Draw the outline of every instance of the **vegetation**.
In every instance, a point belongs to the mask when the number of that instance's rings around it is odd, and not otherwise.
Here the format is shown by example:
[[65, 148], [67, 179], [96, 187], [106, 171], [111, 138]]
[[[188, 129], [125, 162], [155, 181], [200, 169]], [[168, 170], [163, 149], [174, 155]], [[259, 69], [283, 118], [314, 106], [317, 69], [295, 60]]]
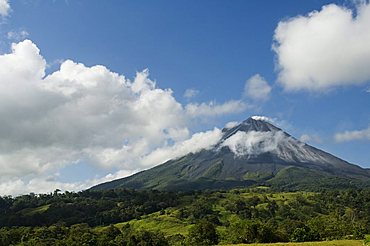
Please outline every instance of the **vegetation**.
[[40, 246], [47, 245], [99, 245], [103, 246], [108, 245], [143, 245], [164, 246], [168, 245], [168, 241], [162, 233], [142, 230], [136, 231], [132, 230], [129, 226], [119, 229], [112, 225], [99, 231], [91, 228], [86, 224], [77, 224], [70, 227], [55, 225], [47, 227], [39, 227], [31, 228], [27, 227], [7, 228], [0, 229], [0, 245], [22, 245], [27, 246], [36, 245]]
[[247, 244], [249, 245], [244, 244], [234, 245], [235, 246], [242, 246], [240, 245], [249, 246], [361, 246], [363, 245], [361, 241], [359, 240], [334, 240], [332, 241], [314, 242], [310, 242], [290, 243], [292, 242], [286, 243], [281, 243], [265, 244], [261, 243], [255, 244]]
[[352, 189], [323, 191], [319, 193], [309, 192], [274, 192], [265, 187], [226, 191], [178, 192], [141, 191], [123, 189], [100, 191], [86, 191], [75, 193], [69, 192], [61, 193], [57, 190], [53, 193], [40, 195], [32, 194], [16, 197], [0, 197], [0, 245], [190, 245], [243, 244], [283, 242], [293, 242], [279, 245], [301, 245], [299, 242], [335, 240], [361, 240], [359, 241], [344, 241], [348, 244], [329, 244], [333, 245], [356, 245], [369, 243], [363, 237], [370, 232], [370, 189], [356, 190]]
[[368, 245], [370, 245], [370, 235], [366, 235], [364, 240], [363, 244], [367, 246]]
[[24, 195], [14, 198], [10, 197], [0, 197], [0, 225], [5, 226], [49, 226], [54, 224], [58, 224], [70, 226], [76, 224], [85, 223], [91, 226], [107, 225], [139, 218], [143, 215], [152, 213], [178, 204], [178, 194], [168, 192], [146, 191], [136, 191], [124, 189], [116, 189], [118, 190], [96, 191], [90, 191], [88, 190], [76, 193], [70, 192], [60, 193], [56, 190], [54, 193], [37, 195], [34, 194]]
[[214, 224], [204, 219], [203, 219], [190, 228], [187, 240], [187, 244], [192, 245], [213, 245], [218, 244], [219, 240], [218, 239], [218, 235]]

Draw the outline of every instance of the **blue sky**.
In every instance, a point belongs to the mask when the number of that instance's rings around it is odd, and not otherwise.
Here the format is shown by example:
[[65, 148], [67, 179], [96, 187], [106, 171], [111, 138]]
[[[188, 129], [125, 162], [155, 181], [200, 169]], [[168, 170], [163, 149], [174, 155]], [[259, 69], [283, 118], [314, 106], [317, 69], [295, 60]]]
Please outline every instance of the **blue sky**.
[[[17, 95], [11, 90], [6, 94], [33, 106], [24, 112], [46, 112], [40, 117], [13, 116], [15, 111], [23, 112], [24, 106], [3, 108], [0, 116], [26, 123], [28, 131], [12, 130], [19, 135], [14, 141], [14, 135], [6, 135], [10, 128], [0, 129], [4, 148], [14, 154], [4, 155], [4, 159], [20, 161], [17, 166], [8, 167], [6, 163], [0, 163], [5, 169], [0, 184], [9, 193], [15, 194], [30, 191], [19, 188], [27, 184], [37, 191], [46, 191], [38, 186], [61, 187], [67, 189], [80, 189], [94, 183], [129, 174], [152, 166], [164, 156], [162, 148], [168, 155], [170, 147], [192, 138], [194, 133], [205, 134], [216, 127], [220, 129], [229, 121], [241, 121], [252, 115], [265, 115], [294, 136], [350, 162], [370, 168], [370, 111], [370, 73], [370, 52], [368, 47], [370, 23], [368, 2], [364, 1], [151, 1], [30, 1], [26, 0], [12, 1], [0, 0], [0, 49], [2, 56], [18, 54], [10, 44], [20, 44], [18, 50], [28, 50], [15, 70], [4, 71], [0, 74], [13, 73], [8, 79], [15, 81], [26, 71], [44, 69], [46, 74], [29, 76], [55, 97], [43, 92], [43, 101], [36, 100], [27, 92]], [[122, 112], [108, 107], [118, 115], [103, 121], [96, 119], [97, 112], [82, 120], [75, 114], [70, 113], [60, 101], [79, 106], [88, 98], [93, 98], [81, 110], [95, 109], [117, 97], [121, 106], [131, 102], [134, 107]], [[105, 84], [109, 81], [120, 83], [109, 71], [124, 76], [129, 91], [113, 91], [110, 87], [102, 93], [79, 81], [85, 79]], [[141, 103], [146, 103], [147, 117], [155, 117], [156, 127], [149, 121], [137, 126], [147, 129], [134, 136], [126, 133], [138, 118], [134, 110], [145, 107]], [[64, 118], [66, 123], [65, 130], [44, 125], [48, 122], [60, 123]], [[117, 134], [116, 144], [109, 143], [113, 129], [122, 129]], [[45, 136], [35, 137], [30, 132], [46, 132]], [[29, 88], [20, 81], [13, 90], [18, 92], [18, 87]], [[11, 59], [0, 60], [12, 68]], [[86, 130], [83, 126], [89, 128], [100, 127], [102, 131]], [[71, 153], [68, 159], [57, 161], [67, 153]], [[81, 134], [79, 138], [57, 137]], [[3, 74], [3, 88], [9, 88]], [[84, 74], [73, 79], [69, 74]], [[76, 99], [75, 91], [84, 96]], [[2, 7], [1, 2], [9, 4], [8, 8]], [[144, 164], [134, 165], [139, 159]], [[35, 166], [30, 160], [40, 161]], [[90, 67], [103, 64], [95, 70]], [[36, 88], [33, 96], [41, 92]], [[66, 69], [59, 68], [63, 62]], [[149, 98], [146, 89], [152, 93]], [[58, 116], [52, 114], [58, 109]], [[265, 94], [257, 94], [264, 89]], [[188, 96], [183, 95], [188, 89]]]

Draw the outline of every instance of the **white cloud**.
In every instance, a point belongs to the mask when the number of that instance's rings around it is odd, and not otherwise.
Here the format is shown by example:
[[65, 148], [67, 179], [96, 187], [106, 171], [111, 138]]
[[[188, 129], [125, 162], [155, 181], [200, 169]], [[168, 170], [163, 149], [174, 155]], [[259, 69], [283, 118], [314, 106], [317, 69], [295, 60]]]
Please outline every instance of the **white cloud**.
[[[179, 132], [186, 132], [186, 120], [183, 116], [183, 107], [173, 98], [171, 90], [164, 90], [156, 88], [155, 83], [148, 78], [148, 71], [139, 72], [133, 82], [123, 76], [112, 72], [103, 66], [87, 67], [69, 60], [62, 63], [59, 70], [45, 77], [45, 69], [46, 63], [35, 46], [31, 41], [27, 40], [13, 45], [12, 53], [0, 56], [1, 97], [0, 116], [4, 120], [0, 127], [0, 166], [5, 167], [0, 170], [1, 174], [23, 173], [32, 170], [39, 172], [49, 165], [60, 165], [83, 158], [87, 158], [98, 165], [113, 166], [120, 166], [123, 157], [118, 159], [106, 154], [111, 150], [115, 152], [121, 152], [129, 148], [136, 148], [144, 154], [154, 148], [162, 145], [167, 139], [179, 137]], [[123, 144], [124, 139], [129, 140], [129, 147]], [[104, 156], [104, 162], [98, 161]], [[16, 167], [21, 164], [23, 168]]]
[[[29, 40], [26, 40], [17, 44], [12, 44], [12, 53], [3, 55], [0, 56], [0, 62], [1, 68], [0, 73], [1, 81], [0, 86], [3, 87], [2, 90], [7, 91], [10, 87], [16, 90], [13, 92], [18, 92], [20, 85], [24, 86], [23, 85], [34, 88], [34, 84], [42, 78], [45, 74], [44, 68], [46, 63], [44, 59], [39, 55], [40, 50]], [[25, 89], [24, 92], [28, 92]]]
[[294, 162], [331, 163], [331, 157], [319, 153], [313, 152], [303, 143], [293, 138], [281, 131], [271, 131], [265, 132], [255, 131], [243, 132], [239, 131], [224, 141], [220, 147], [227, 147], [234, 153], [236, 157], [247, 156], [247, 158], [256, 155], [262, 154], [267, 152], [272, 153], [277, 157], [288, 162]]
[[195, 133], [191, 138], [181, 142], [176, 143], [172, 146], [165, 147], [157, 149], [148, 155], [144, 159], [144, 163], [151, 165], [154, 163], [163, 163], [166, 161], [180, 157], [185, 155], [189, 153], [194, 153], [198, 152], [203, 149], [209, 149], [219, 142], [222, 136], [222, 131], [216, 127], [214, 130], [205, 132]]
[[194, 89], [186, 89], [183, 96], [188, 99], [192, 98], [199, 94], [199, 91]]
[[335, 134], [335, 140], [338, 142], [345, 142], [359, 140], [370, 140], [370, 125], [368, 128], [361, 130], [347, 131], [340, 133]]
[[77, 191], [89, 188], [96, 184], [106, 182], [111, 180], [125, 177], [134, 173], [132, 172], [127, 172], [123, 170], [112, 174], [109, 174], [101, 178], [91, 179], [73, 183], [63, 182], [57, 181], [58, 176], [35, 177], [29, 180], [25, 180], [20, 178], [14, 178], [4, 181], [0, 183], [0, 194], [4, 195], [8, 195], [10, 194], [14, 196], [33, 192], [38, 194], [41, 193], [48, 193], [52, 192], [57, 189], [59, 189], [63, 192], [64, 191]]
[[233, 121], [231, 122], [229, 122], [225, 124], [225, 127], [226, 129], [230, 129], [238, 125], [239, 123], [240, 122]]
[[313, 142], [320, 143], [321, 141], [321, 140], [320, 136], [319, 136], [315, 134], [302, 134], [299, 139], [300, 141], [305, 143], [309, 142]]
[[258, 74], [256, 74], [250, 78], [246, 81], [244, 91], [244, 95], [254, 100], [258, 100], [262, 101], [267, 100], [271, 92], [271, 88], [268, 83], [263, 77]]
[[23, 30], [19, 31], [11, 31], [7, 33], [7, 38], [11, 40], [18, 41], [22, 40], [29, 36], [29, 33], [27, 31]]
[[264, 116], [251, 116], [251, 118], [255, 120], [259, 120], [269, 122], [274, 122], [274, 120], [268, 117]]
[[274, 118], [269, 117], [265, 116], [261, 116], [255, 115], [250, 117], [255, 120], [259, 120], [267, 122], [272, 124], [277, 127], [284, 129], [288, 129], [288, 130], [292, 128], [292, 127], [289, 122], [274, 117]]
[[195, 103], [191, 103], [187, 105], [186, 106], [186, 112], [189, 116], [194, 117], [204, 117], [202, 116], [210, 117], [219, 116], [229, 114], [234, 114], [242, 112], [246, 110], [247, 108], [247, 104], [239, 100], [233, 100], [225, 102], [224, 104], [219, 104], [215, 102], [203, 103], [199, 104]]
[[0, 16], [4, 17], [8, 15], [10, 10], [10, 8], [9, 1], [7, 0], [0, 0]]
[[[119, 170], [125, 174], [155, 166], [164, 160], [194, 151], [213, 142], [217, 137], [217, 130], [196, 134], [190, 138], [189, 124], [196, 118], [205, 118], [240, 112], [246, 109], [246, 105], [240, 101], [228, 101], [223, 104], [209, 103], [182, 105], [174, 98], [170, 89], [161, 89], [150, 79], [148, 69], [137, 73], [133, 81], [100, 65], [89, 67], [71, 60], [63, 61], [58, 70], [49, 75], [45, 75], [46, 62], [33, 42], [26, 40], [12, 45], [12, 53], [0, 55], [0, 117], [2, 121], [0, 125], [0, 193], [4, 194], [11, 193], [32, 191], [43, 192], [44, 188], [35, 185], [38, 181], [49, 188], [56, 186], [77, 189], [86, 186], [87, 182], [70, 184], [47, 180], [61, 169], [70, 164], [82, 161], [99, 166], [107, 170]], [[201, 142], [201, 136], [208, 142]]]
[[268, 132], [260, 132], [256, 131], [244, 132], [239, 131], [224, 141], [221, 146], [227, 146], [236, 156], [251, 155], [255, 155], [276, 150], [278, 148], [278, 144], [286, 138], [282, 131], [272, 132], [274, 131]]
[[370, 5], [367, 3], [357, 5], [357, 14], [355, 18], [353, 13], [350, 9], [333, 4], [327, 5], [322, 7], [321, 11], [314, 11], [305, 16], [298, 16], [279, 23], [275, 31], [273, 49], [276, 53], [277, 57], [277, 67], [279, 71], [279, 82], [283, 85], [286, 90], [306, 90], [319, 91], [337, 86], [341, 86], [359, 84], [370, 80], [370, 38]]

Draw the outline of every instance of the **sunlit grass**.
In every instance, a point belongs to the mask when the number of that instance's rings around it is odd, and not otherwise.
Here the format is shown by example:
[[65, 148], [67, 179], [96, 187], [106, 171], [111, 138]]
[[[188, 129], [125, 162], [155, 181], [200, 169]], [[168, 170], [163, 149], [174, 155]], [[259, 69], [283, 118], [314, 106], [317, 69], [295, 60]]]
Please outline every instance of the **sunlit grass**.
[[157, 212], [143, 218], [139, 220], [132, 220], [128, 222], [120, 223], [115, 226], [119, 227], [123, 226], [128, 223], [134, 229], [157, 230], [163, 232], [166, 236], [177, 234], [181, 234], [186, 235], [188, 232], [188, 230], [192, 225], [187, 222], [182, 221], [175, 217], [167, 214], [161, 215]]
[[48, 204], [46, 205], [34, 208], [27, 208], [20, 211], [18, 212], [24, 215], [31, 216], [38, 213], [42, 213], [48, 210], [50, 206], [50, 204]]
[[[259, 244], [234, 244], [233, 246], [280, 246], [363, 246], [363, 241], [361, 240], [334, 240], [336, 241], [332, 241], [312, 242], [292, 243], [283, 243]], [[229, 246], [233, 245], [231, 244], [229, 244]]]

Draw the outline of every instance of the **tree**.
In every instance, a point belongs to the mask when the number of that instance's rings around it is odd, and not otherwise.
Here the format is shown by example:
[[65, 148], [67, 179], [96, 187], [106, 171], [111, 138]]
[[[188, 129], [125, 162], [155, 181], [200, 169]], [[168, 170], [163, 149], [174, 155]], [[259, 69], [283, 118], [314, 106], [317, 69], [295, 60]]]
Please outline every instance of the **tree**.
[[240, 199], [238, 199], [238, 200], [230, 202], [230, 203], [226, 205], [226, 209], [227, 209], [232, 212], [237, 214], [243, 219], [250, 219], [252, 215], [251, 209], [249, 205], [246, 204], [246, 202]]
[[163, 233], [159, 232], [155, 232], [144, 230], [140, 230], [130, 237], [128, 242], [127, 245], [131, 246], [169, 246], [168, 242], [164, 236]]
[[310, 239], [309, 231], [308, 228], [304, 227], [303, 228], [299, 227], [294, 230], [290, 238], [290, 241], [295, 242], [302, 242], [309, 241]]
[[200, 221], [191, 228], [190, 228], [187, 242], [188, 242], [189, 245], [195, 245], [199, 246], [208, 245], [213, 245], [218, 244], [219, 240], [217, 239], [219, 239], [218, 235], [216, 231], [215, 225], [210, 222], [206, 220], [200, 220]]
[[113, 225], [110, 225], [110, 226], [106, 228], [101, 231], [97, 240], [97, 245], [105, 245], [103, 246], [110, 245], [115, 245], [114, 240], [115, 242], [116, 237], [121, 234], [121, 232], [118, 228]]

